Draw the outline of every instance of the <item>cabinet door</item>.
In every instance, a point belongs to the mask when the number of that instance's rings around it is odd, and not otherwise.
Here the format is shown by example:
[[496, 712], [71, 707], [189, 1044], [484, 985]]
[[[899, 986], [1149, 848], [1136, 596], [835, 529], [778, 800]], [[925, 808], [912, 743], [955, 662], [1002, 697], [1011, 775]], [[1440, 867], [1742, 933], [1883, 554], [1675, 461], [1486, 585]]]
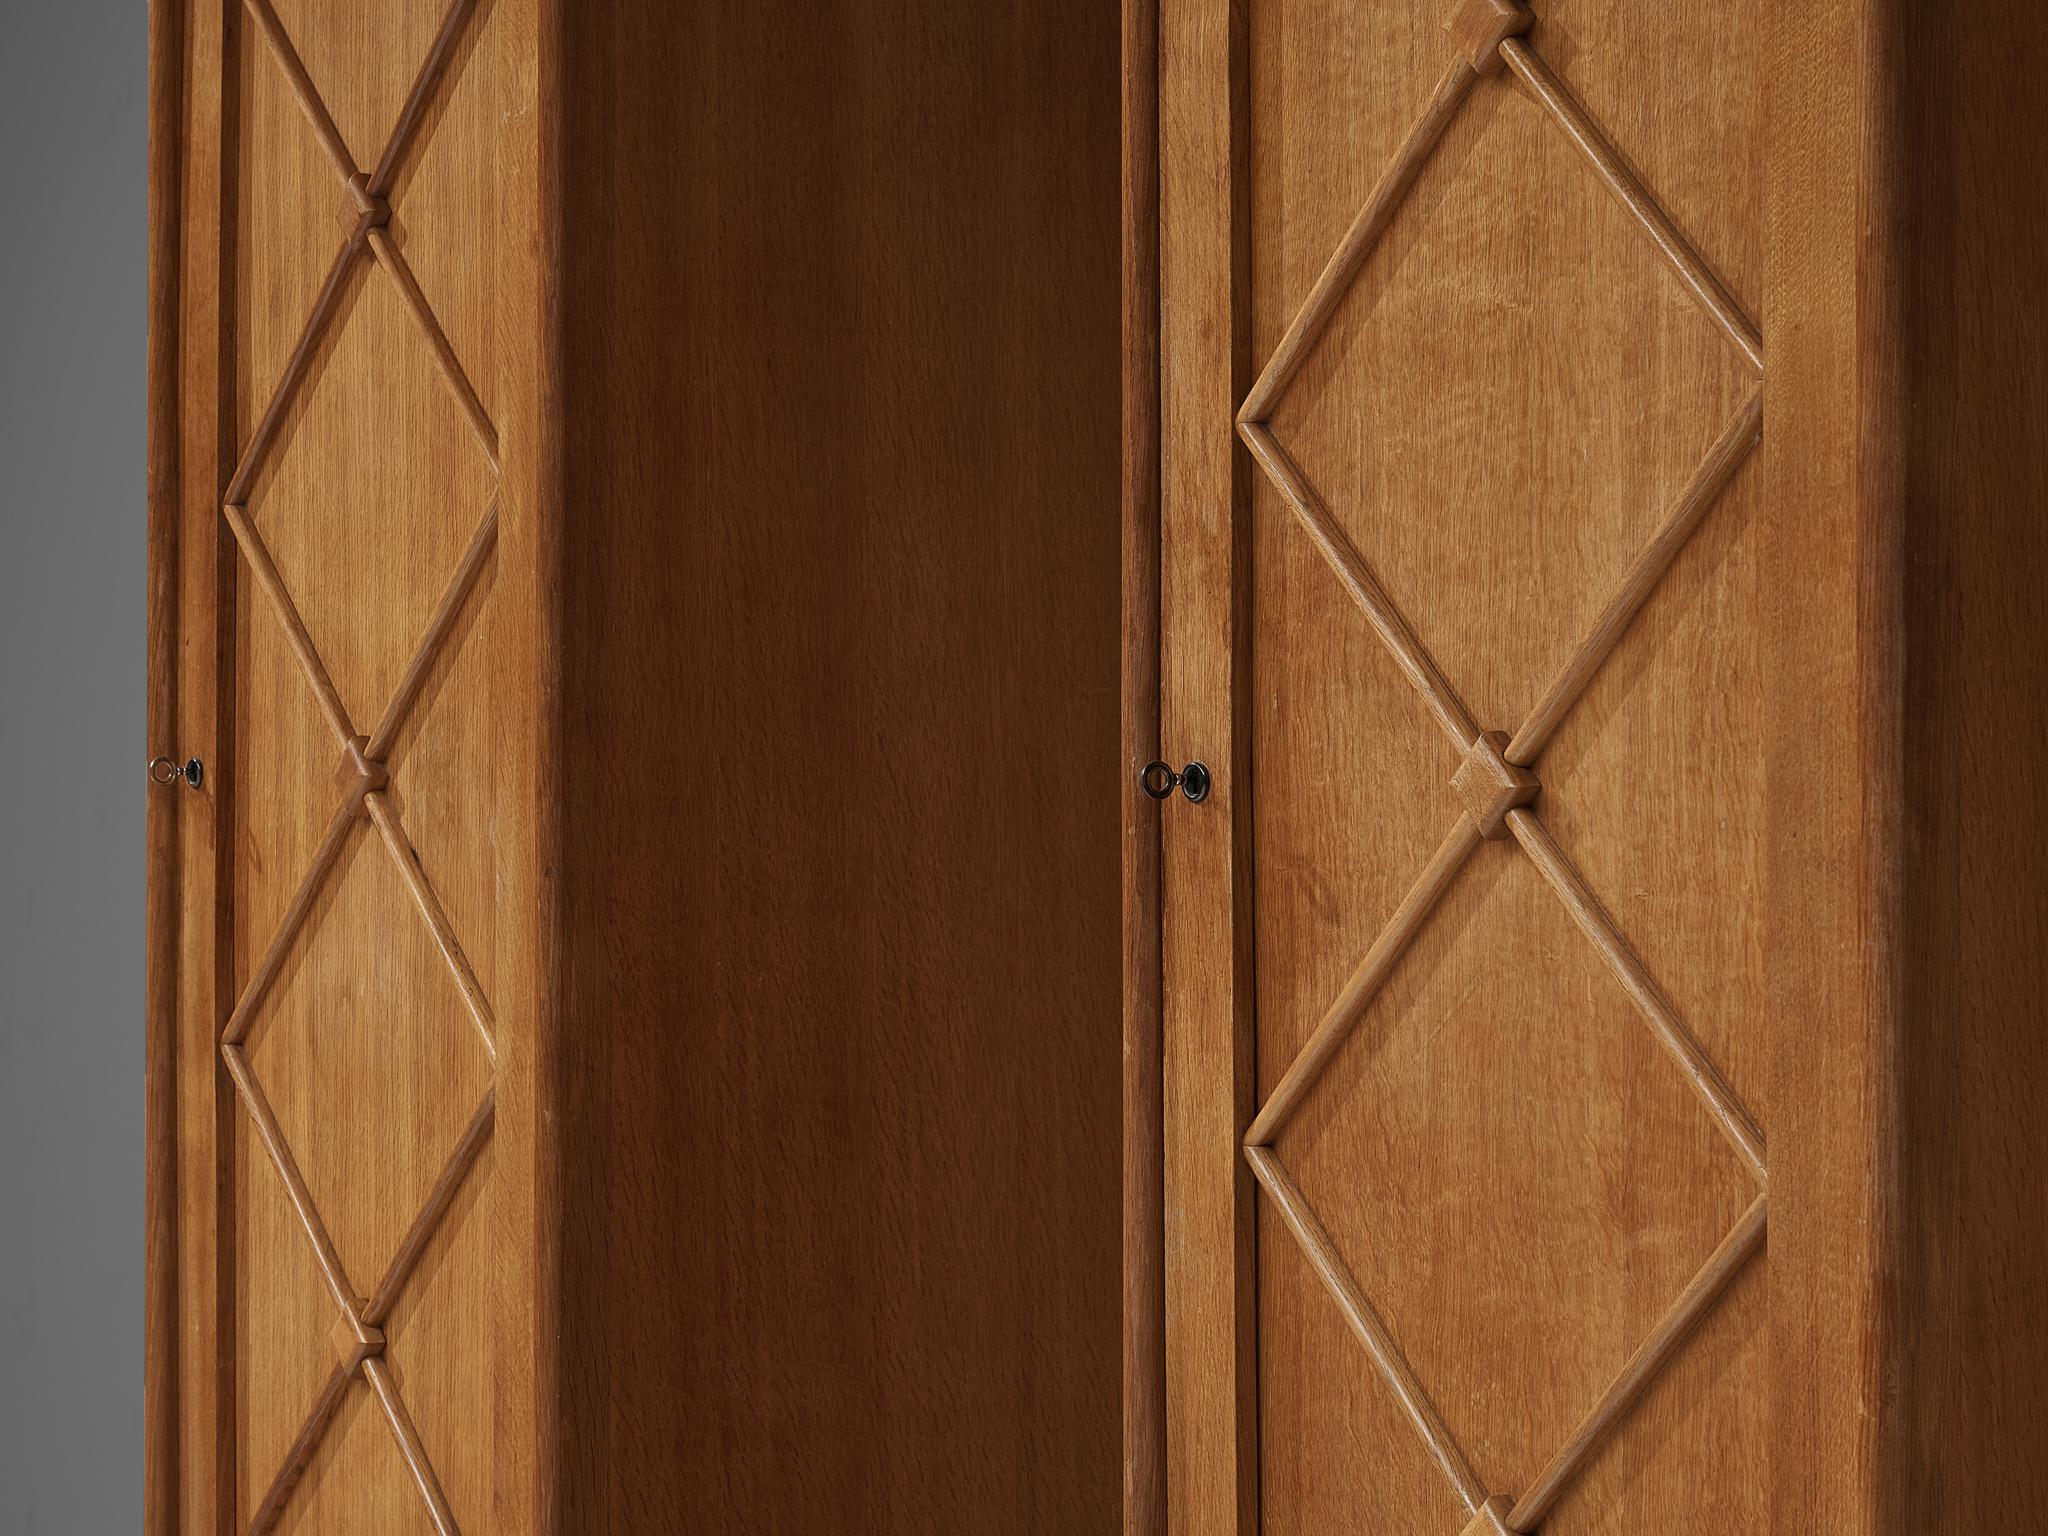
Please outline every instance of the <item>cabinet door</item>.
[[1615, 0], [1164, 3], [1161, 14], [1162, 748], [1213, 769], [1213, 793], [1164, 805], [1164, 1016], [1168, 1509], [1176, 1532], [1565, 1533], [1770, 1527], [1766, 1175], [1773, 1033], [1814, 981], [1798, 945], [1830, 943], [1809, 751], [1828, 674], [1813, 626], [1847, 607], [1834, 534], [1765, 494], [1766, 7], [1752, 0], [1651, 8]]
[[177, 249], [156, 251], [157, 280], [180, 285], [174, 331], [160, 316], [156, 344], [176, 346], [176, 421], [155, 423], [178, 442], [179, 538], [157, 545], [159, 600], [175, 590], [175, 760], [196, 757], [193, 787], [163, 786], [177, 814], [176, 1166], [154, 1174], [153, 1209], [176, 1211], [174, 1397], [152, 1426], [152, 1455], [176, 1462], [177, 1530], [472, 1531], [495, 1529], [512, 1491], [493, 1491], [500, 1339], [525, 1271], [495, 1225], [513, 1228], [493, 1140], [503, 1002], [519, 994], [507, 761], [530, 757], [500, 552], [498, 386], [502, 376], [498, 183], [514, 4], [252, 0], [187, 6], [156, 38], [182, 55], [177, 103], [159, 102], [159, 203], [177, 207]]

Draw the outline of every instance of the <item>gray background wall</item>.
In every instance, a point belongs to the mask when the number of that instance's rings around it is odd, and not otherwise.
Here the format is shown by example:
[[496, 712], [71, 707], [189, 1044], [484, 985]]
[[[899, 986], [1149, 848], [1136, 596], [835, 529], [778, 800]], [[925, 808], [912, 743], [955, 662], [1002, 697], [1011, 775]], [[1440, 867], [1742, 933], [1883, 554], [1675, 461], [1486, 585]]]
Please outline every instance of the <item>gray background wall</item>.
[[143, 719], [146, 8], [142, 0], [7, 0], [0, 7], [0, 208], [0, 583], [0, 931], [0, 1531], [15, 1536], [138, 1531], [141, 1510]]

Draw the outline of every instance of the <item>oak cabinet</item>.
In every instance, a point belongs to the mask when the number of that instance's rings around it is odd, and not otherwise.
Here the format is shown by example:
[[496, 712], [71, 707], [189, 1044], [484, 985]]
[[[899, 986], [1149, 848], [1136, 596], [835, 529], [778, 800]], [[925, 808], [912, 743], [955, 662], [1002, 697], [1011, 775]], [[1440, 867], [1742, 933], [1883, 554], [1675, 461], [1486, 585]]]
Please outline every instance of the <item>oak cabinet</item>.
[[1133, 585], [1157, 634], [1157, 757], [1209, 768], [1209, 794], [1163, 802], [1160, 837], [1130, 847], [1132, 932], [1162, 937], [1133, 967], [1130, 1198], [1165, 1245], [1135, 1254], [1127, 1418], [1137, 1529], [1193, 1536], [1359, 1531], [1434, 1536], [1616, 1532], [1969, 1533], [2040, 1528], [2048, 1501], [2047, 1293], [2048, 857], [2036, 824], [2048, 681], [2048, 334], [2039, 297], [2047, 186], [2039, 20], [2024, 7], [1505, 0], [1162, 0], [1141, 79], [1156, 86], [1156, 178], [1131, 227], [1158, 281], [1157, 580]]
[[1010, 0], [994, 5], [498, 0], [159, 0], [153, 7], [152, 211], [148, 1517], [152, 1533], [752, 1531], [1480, 1536], [1707, 1530], [1787, 1536], [1974, 1536], [2040, 1529], [2047, 1502], [2048, 858], [2036, 826], [2048, 729], [2048, 328], [2036, 290], [2048, 232], [2048, 42], [2016, 1]]

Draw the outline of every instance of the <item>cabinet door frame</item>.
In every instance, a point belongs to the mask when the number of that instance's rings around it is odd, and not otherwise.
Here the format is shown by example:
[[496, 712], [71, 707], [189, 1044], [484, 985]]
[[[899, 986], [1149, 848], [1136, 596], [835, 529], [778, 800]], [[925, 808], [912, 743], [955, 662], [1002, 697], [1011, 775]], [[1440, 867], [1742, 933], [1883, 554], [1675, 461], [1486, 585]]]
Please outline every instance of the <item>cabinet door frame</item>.
[[213, 770], [196, 789], [177, 781], [147, 788], [145, 1063], [145, 1528], [152, 1536], [229, 1530], [233, 1520], [232, 1321], [218, 1278], [233, 1262], [221, 1211], [231, 1197], [232, 1095], [215, 1048], [221, 958], [216, 940], [221, 764], [217, 691], [227, 559], [217, 502], [231, 470], [231, 428], [224, 403], [223, 283], [225, 58], [233, 23], [224, 7], [161, 0], [150, 7], [148, 485], [147, 751], [180, 763], [193, 756]]

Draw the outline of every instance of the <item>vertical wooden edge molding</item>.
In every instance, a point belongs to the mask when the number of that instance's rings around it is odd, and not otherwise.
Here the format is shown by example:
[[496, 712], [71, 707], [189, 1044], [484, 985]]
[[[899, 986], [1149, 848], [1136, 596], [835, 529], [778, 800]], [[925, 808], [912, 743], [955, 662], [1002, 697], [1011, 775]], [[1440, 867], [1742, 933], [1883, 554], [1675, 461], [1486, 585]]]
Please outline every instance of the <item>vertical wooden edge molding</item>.
[[1904, 977], [1906, 782], [1906, 420], [1908, 411], [1901, 261], [1909, 215], [1901, 182], [1906, 81], [1915, 67], [1900, 45], [1903, 0], [1862, 7], [1853, 76], [1866, 92], [1857, 112], [1861, 147], [1850, 183], [1859, 190], [1856, 291], [1856, 596], [1858, 751], [1866, 770], [1859, 816], [1862, 866], [1854, 887], [1862, 915], [1860, 992], [1865, 1023], [1861, 1166], [1864, 1314], [1864, 1410], [1855, 1419], [1859, 1491], [1865, 1500], [1872, 1536], [1918, 1536], [1908, 1528], [1906, 1422], [1901, 1376], [1905, 1344], [1901, 1319], [1903, 1165]]
[[1165, 1293], [1168, 1524], [1176, 1536], [1252, 1536], [1258, 1525], [1254, 1188], [1238, 1145], [1252, 1108], [1248, 622], [1250, 467], [1233, 426], [1250, 379], [1247, 178], [1248, 24], [1237, 0], [1162, 0], [1159, 25], [1161, 750], [1177, 761], [1200, 757], [1216, 770], [1214, 790], [1200, 806], [1177, 799], [1161, 804], [1163, 1205], [1168, 1277]]
[[1159, 373], [1158, 0], [1125, 0], [1122, 9], [1121, 231], [1122, 483], [1123, 991], [1123, 1306], [1122, 1319], [1123, 1529], [1126, 1536], [1166, 1536], [1166, 1496], [1162, 1065], [1161, 1054], [1160, 807], [1140, 789], [1138, 774], [1159, 752]]
[[1766, 1273], [1773, 1442], [1781, 1465], [1812, 1473], [1772, 1480], [1772, 1530], [1832, 1530], [1844, 1536], [1903, 1536], [1896, 1486], [1900, 1429], [1897, 1388], [1899, 965], [1901, 786], [1902, 571], [1895, 126], [1890, 119], [1901, 73], [1886, 0], [1819, 0], [1769, 12], [1762, 33], [1766, 98], [1765, 429], [1761, 455], [1774, 558], [1820, 573], [1799, 612], [1777, 621], [1788, 673], [1774, 738], [1789, 743], [1767, 836], [1779, 908], [1809, 914], [1809, 931], [1792, 936], [1806, 957], [1781, 969], [1778, 1018], [1799, 1023], [1771, 1031], [1771, 1100], [1781, 1110], [1772, 1148], [1771, 1232]]
[[155, 0], [150, 21], [152, 50], [150, 303], [151, 643], [150, 709], [173, 754], [200, 756], [209, 767], [204, 787], [154, 804], [176, 827], [151, 871], [149, 942], [166, 944], [170, 953], [150, 959], [151, 980], [170, 989], [150, 1020], [160, 1031], [149, 1065], [171, 1075], [150, 1105], [168, 1105], [172, 1121], [149, 1142], [172, 1159], [145, 1197], [173, 1249], [149, 1276], [171, 1292], [151, 1306], [146, 1324], [171, 1331], [146, 1345], [146, 1364], [170, 1372], [161, 1392], [150, 1383], [145, 1406], [172, 1416], [146, 1429], [146, 1448], [176, 1458], [175, 1471], [149, 1468], [150, 1497], [171, 1499], [173, 1508], [145, 1512], [182, 1536], [223, 1536], [235, 1528], [233, 1117], [240, 1112], [216, 1045], [228, 1004], [227, 955], [219, 939], [232, 893], [222, 879], [227, 740], [233, 690], [220, 665], [231, 643], [234, 549], [220, 517], [220, 500], [234, 457], [232, 242], [236, 71], [232, 68], [240, 7], [221, 0]]
[[573, 1513], [566, 1502], [564, 1460], [568, 1453], [563, 1350], [565, 1183], [561, 1053], [566, 1023], [560, 883], [564, 851], [560, 781], [563, 748], [563, 565], [566, 534], [564, 387], [564, 109], [568, 0], [505, 0], [497, 20], [511, 66], [506, 119], [516, 137], [501, 161], [508, 169], [503, 293], [514, 295], [503, 318], [501, 547], [517, 614], [513, 677], [529, 678], [531, 750], [504, 753], [515, 822], [530, 833], [517, 844], [509, 889], [520, 948], [521, 1017], [501, 1029], [500, 1168], [510, 1173], [501, 1207], [508, 1230], [505, 1251], [531, 1254], [530, 1267], [501, 1265], [504, 1370], [498, 1457], [502, 1528], [519, 1536], [568, 1536]]
[[[145, 1071], [144, 1536], [174, 1536], [179, 1526], [177, 1008], [179, 923], [177, 801], [146, 786], [145, 939]], [[180, 170], [183, 114], [184, 29], [178, 0], [154, 0], [149, 12], [147, 307], [147, 516], [146, 750], [175, 755], [180, 494], [179, 461]]]
[[214, 138], [206, 152], [217, 181], [212, 202], [210, 265], [213, 312], [196, 338], [208, 346], [210, 371], [203, 396], [195, 389], [190, 399], [207, 403], [212, 442], [210, 473], [195, 485], [190, 514], [205, 533], [185, 547], [209, 552], [205, 639], [209, 652], [203, 722], [187, 732], [218, 771], [210, 774], [206, 920], [203, 937], [187, 929], [187, 942], [204, 945], [206, 1006], [194, 1009], [187, 1028], [203, 1033], [213, 1070], [210, 1076], [211, 1171], [214, 1187], [209, 1221], [213, 1271], [209, 1320], [214, 1374], [213, 1466], [216, 1519], [224, 1536], [239, 1528], [239, 1434], [237, 1149], [245, 1117], [217, 1045], [235, 1000], [232, 935], [237, 892], [231, 835], [239, 742], [235, 731], [238, 669], [235, 654], [242, 556], [221, 511], [223, 495], [241, 454], [238, 343], [239, 234], [242, 215], [242, 58], [244, 6], [222, 2], [217, 49], [209, 65], [218, 81]]

